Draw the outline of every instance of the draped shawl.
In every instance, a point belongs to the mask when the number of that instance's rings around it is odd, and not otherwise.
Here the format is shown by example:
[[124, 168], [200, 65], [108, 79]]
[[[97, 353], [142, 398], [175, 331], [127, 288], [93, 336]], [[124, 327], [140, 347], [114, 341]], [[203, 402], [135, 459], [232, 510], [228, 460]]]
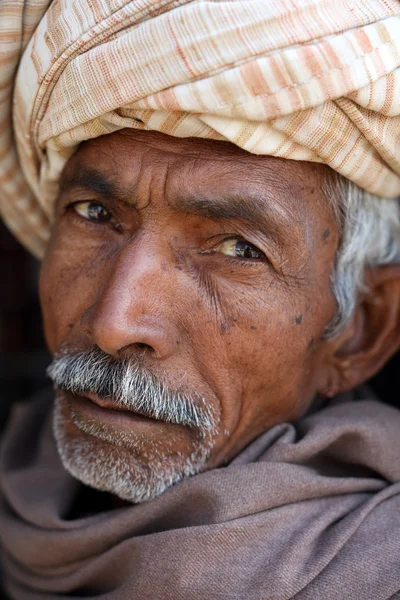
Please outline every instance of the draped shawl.
[[343, 397], [294, 424], [284, 423], [274, 427], [250, 444], [229, 465], [197, 475], [175, 485], [154, 500], [111, 510], [95, 508], [104, 492], [93, 492], [95, 499], [86, 502], [87, 514], [71, 514], [84, 487], [63, 470], [52, 435], [50, 421], [51, 398], [42, 398], [15, 410], [2, 447], [0, 463], [0, 538], [8, 591], [16, 600], [34, 600], [95, 597], [105, 600], [344, 600], [392, 600], [400, 598], [400, 414], [398, 410], [361, 395], [352, 402]]
[[384, 197], [400, 196], [400, 0], [92, 0], [1, 0], [0, 5], [0, 207], [3, 217], [22, 242], [38, 256], [42, 256], [49, 233], [61, 170], [81, 141], [128, 127], [153, 130], [180, 137], [200, 137], [227, 140], [252, 153], [325, 163], [362, 187]]

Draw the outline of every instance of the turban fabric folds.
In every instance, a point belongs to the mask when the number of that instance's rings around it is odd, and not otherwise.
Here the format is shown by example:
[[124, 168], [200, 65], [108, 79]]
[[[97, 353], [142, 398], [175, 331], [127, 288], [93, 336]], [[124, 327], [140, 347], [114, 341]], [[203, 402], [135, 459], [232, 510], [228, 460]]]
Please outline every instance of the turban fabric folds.
[[2, 0], [0, 7], [0, 207], [3, 217], [22, 242], [35, 254], [41, 257], [48, 237], [59, 176], [66, 162], [82, 141], [127, 127], [154, 130], [178, 137], [199, 137], [227, 140], [252, 153], [324, 163], [367, 190], [387, 198], [400, 196], [400, 0], [246, 0], [224, 1], [156, 0]]

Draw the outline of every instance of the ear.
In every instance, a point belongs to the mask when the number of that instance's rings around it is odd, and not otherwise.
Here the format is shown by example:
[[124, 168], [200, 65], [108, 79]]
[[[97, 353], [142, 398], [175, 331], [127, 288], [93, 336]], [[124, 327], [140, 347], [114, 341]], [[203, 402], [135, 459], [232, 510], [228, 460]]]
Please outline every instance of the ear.
[[350, 321], [338, 335], [330, 340], [331, 347], [330, 352], [331, 358], [325, 384], [328, 388], [320, 391], [329, 396], [355, 388], [375, 375], [400, 347], [400, 265], [390, 265], [383, 267], [371, 268], [366, 270], [365, 281], [367, 291], [360, 294], [356, 308]]

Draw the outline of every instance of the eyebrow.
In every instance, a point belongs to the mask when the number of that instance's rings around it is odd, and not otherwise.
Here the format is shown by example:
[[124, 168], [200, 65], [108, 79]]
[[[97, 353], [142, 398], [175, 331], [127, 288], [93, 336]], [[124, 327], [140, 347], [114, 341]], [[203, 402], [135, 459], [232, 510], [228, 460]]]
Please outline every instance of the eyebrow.
[[132, 207], [132, 203], [128, 203], [126, 191], [116, 183], [97, 170], [93, 168], [86, 167], [82, 165], [77, 165], [71, 173], [61, 177], [59, 190], [60, 196], [64, 193], [74, 188], [83, 188], [95, 193], [100, 196], [105, 197], [113, 197], [124, 204], [128, 204]]
[[236, 220], [246, 222], [254, 226], [259, 230], [263, 228], [271, 235], [279, 235], [282, 228], [292, 227], [293, 223], [289, 213], [285, 211], [281, 205], [271, 199], [270, 195], [256, 188], [254, 190], [228, 192], [224, 194], [216, 193], [211, 195], [195, 196], [191, 197], [187, 195], [176, 196], [170, 201], [170, 205], [176, 210], [185, 214], [203, 216], [211, 220]]
[[[293, 219], [277, 200], [272, 198], [272, 194], [256, 188], [252, 190], [236, 191], [221, 193], [197, 194], [193, 195], [177, 193], [167, 200], [170, 207], [180, 213], [193, 216], [202, 216], [211, 220], [237, 220], [246, 222], [260, 229], [265, 229], [270, 235], [279, 237], [282, 228], [292, 227]], [[72, 172], [62, 177], [60, 183], [60, 195], [74, 188], [83, 188], [105, 198], [113, 198], [118, 202], [131, 209], [135, 208], [134, 196], [136, 186], [132, 186], [129, 192], [121, 186], [96, 169], [82, 165], [77, 165]], [[288, 190], [287, 195], [294, 193]]]

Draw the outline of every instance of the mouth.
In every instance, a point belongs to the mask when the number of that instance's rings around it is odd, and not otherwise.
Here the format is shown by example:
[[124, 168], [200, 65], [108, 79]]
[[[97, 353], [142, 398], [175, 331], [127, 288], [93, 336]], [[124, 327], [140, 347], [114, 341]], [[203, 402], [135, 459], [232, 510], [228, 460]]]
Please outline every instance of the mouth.
[[91, 393], [88, 393], [80, 397], [87, 399], [102, 409], [109, 410], [120, 413], [131, 415], [152, 421], [156, 421], [158, 420], [141, 411], [129, 409], [121, 406], [114, 400], [109, 398], [105, 399]]
[[131, 428], [135, 424], [139, 424], [143, 426], [166, 425], [165, 421], [158, 420], [142, 413], [127, 409], [122, 407], [114, 400], [109, 398], [105, 399], [90, 393], [83, 395], [76, 395], [62, 390], [62, 394], [65, 398], [72, 411], [81, 418], [83, 417], [87, 419], [101, 423], [107, 423]]

